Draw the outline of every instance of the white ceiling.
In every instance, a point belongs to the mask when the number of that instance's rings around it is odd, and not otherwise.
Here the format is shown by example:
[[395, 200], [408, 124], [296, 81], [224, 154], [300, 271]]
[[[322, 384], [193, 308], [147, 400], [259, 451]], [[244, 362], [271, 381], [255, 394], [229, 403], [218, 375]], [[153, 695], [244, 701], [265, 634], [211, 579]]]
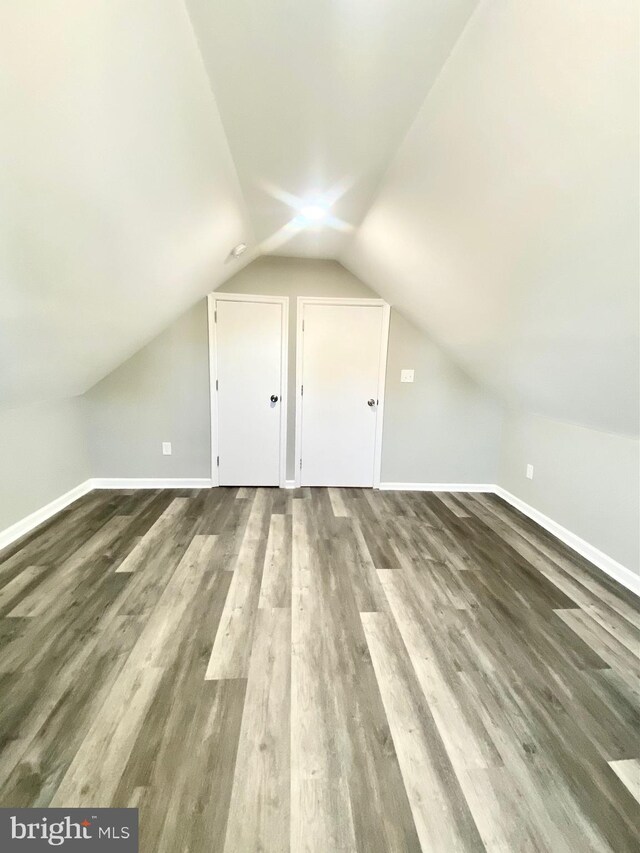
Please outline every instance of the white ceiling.
[[485, 386], [491, 386], [509, 404], [556, 418], [628, 434], [638, 434], [639, 341], [638, 46], [638, 0], [535, 0], [510, 0], [506, 2], [483, 2], [474, 14], [391, 165], [380, 192], [344, 257], [346, 265], [420, 324]]
[[224, 263], [233, 244], [252, 238], [237, 178], [217, 109], [184, 6], [175, 0], [24, 0], [9, 0], [0, 4], [0, 401], [1, 405], [80, 394], [151, 338], [178, 314], [239, 267]]
[[[219, 107], [257, 239], [264, 253], [335, 258], [348, 241], [351, 229], [360, 223], [392, 157], [478, 0], [245, 0], [186, 0]], [[336, 227], [299, 231], [286, 227], [296, 217], [296, 200], [313, 199], [316, 195], [338, 197], [332, 207]]]
[[[618, 432], [638, 431], [638, 0], [291, 0], [31, 0], [6, 0], [0, 11], [0, 405], [80, 394], [168, 325], [174, 317], [260, 252], [338, 258], [430, 334], [471, 374], [513, 406]], [[332, 192], [334, 225], [295, 233], [296, 204]], [[241, 240], [253, 247], [240, 262], [228, 263], [228, 251]]]

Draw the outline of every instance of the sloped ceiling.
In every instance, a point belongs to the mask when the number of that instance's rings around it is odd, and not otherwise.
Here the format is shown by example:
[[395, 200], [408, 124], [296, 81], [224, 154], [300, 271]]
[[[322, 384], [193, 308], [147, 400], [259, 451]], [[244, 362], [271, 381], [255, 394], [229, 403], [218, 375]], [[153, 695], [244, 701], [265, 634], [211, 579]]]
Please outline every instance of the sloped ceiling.
[[[544, 414], [626, 434], [638, 431], [638, 0], [269, 0], [66, 0], [11, 0], [0, 7], [0, 402], [79, 394], [140, 347], [182, 310], [239, 269], [225, 260], [232, 245], [244, 239], [255, 253], [336, 257], [420, 325], [475, 377], [510, 403]], [[333, 199], [329, 226], [300, 231], [290, 226], [300, 204], [319, 195]]]
[[394, 159], [372, 207], [343, 257], [348, 267], [416, 320], [481, 382], [494, 388], [509, 403], [534, 412], [611, 431], [634, 434], [638, 431], [639, 346], [638, 339], [639, 236], [638, 159], [638, 4], [633, 0], [507, 0], [479, 5]]
[[233, 245], [252, 236], [236, 175], [214, 98], [184, 5], [176, 0], [9, 0], [0, 4], [0, 398], [3, 405], [79, 394], [135, 351], [202, 294], [219, 284], [233, 270], [225, 261]]
[[[267, 0], [186, 0], [231, 146], [256, 235], [263, 253], [335, 258], [365, 214], [381, 178], [478, 0]], [[318, 198], [332, 200], [332, 225], [317, 229], [297, 230], [295, 220], [300, 204]]]

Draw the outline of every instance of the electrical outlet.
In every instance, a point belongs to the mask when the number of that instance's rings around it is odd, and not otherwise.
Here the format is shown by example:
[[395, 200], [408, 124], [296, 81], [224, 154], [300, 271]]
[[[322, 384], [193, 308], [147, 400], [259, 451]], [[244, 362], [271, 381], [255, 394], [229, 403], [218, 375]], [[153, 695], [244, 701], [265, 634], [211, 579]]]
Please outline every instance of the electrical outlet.
[[534, 476], [534, 469], [533, 465], [529, 464], [527, 464], [526, 469], [526, 477], [531, 480], [532, 480]]
[[171, 442], [163, 442], [162, 445], [162, 454], [165, 455], [172, 455], [172, 446]]
[[414, 369], [402, 369], [401, 372], [401, 383], [414, 383]]

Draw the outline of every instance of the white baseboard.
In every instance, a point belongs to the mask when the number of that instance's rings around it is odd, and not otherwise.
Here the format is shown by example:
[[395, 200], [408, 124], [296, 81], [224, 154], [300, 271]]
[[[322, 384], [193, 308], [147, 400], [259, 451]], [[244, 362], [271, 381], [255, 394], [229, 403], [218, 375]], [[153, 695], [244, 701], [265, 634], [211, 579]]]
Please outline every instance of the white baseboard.
[[295, 479], [293, 480], [287, 480], [286, 479], [284, 488], [287, 489], [295, 489], [296, 487], [296, 483]]
[[627, 568], [588, 542], [515, 496], [500, 486], [493, 484], [422, 483], [402, 483], [382, 482], [379, 488], [385, 490], [444, 492], [482, 492], [496, 494], [521, 512], [622, 585], [636, 594], [640, 596], [640, 575]]
[[194, 488], [211, 488], [211, 479], [189, 478], [161, 479], [127, 478], [94, 478], [87, 480], [0, 532], [0, 549], [4, 548], [33, 530], [47, 520], [64, 509], [76, 500], [94, 489], [131, 489]]
[[636, 594], [640, 596], [640, 576], [618, 562], [583, 539], [515, 496], [500, 486], [493, 487], [494, 493], [524, 514], [618, 582]]
[[0, 532], [0, 549], [4, 548], [25, 535], [64, 509], [79, 498], [91, 491], [94, 487], [92, 480], [87, 480]]
[[[640, 596], [640, 576], [550, 518], [499, 486], [490, 484], [416, 483], [396, 483], [386, 482], [379, 485], [381, 490], [452, 492], [484, 492], [496, 494], [556, 537], [605, 573], [636, 594]], [[211, 488], [212, 480], [205, 478], [175, 478], [171, 479], [153, 478], [95, 478], [87, 480], [4, 530], [0, 532], [0, 549], [6, 547], [64, 509], [76, 500], [94, 489], [114, 489]], [[295, 488], [295, 481], [286, 481], [285, 488]]]
[[378, 489], [383, 490], [415, 491], [438, 492], [486, 492], [493, 493], [496, 487], [491, 484], [451, 483], [412, 483], [390, 482], [381, 482]]
[[210, 478], [95, 478], [91, 481], [93, 489], [171, 489], [182, 488], [199, 489], [212, 487], [212, 482]]

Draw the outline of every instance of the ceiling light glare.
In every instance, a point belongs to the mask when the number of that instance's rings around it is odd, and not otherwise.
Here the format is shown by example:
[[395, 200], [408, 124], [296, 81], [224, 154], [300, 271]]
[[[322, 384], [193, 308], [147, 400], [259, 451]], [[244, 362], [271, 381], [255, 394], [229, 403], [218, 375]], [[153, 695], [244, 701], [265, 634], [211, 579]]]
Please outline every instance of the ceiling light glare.
[[311, 224], [319, 224], [327, 218], [328, 214], [328, 209], [325, 205], [318, 203], [313, 203], [304, 206], [299, 210], [300, 215], [305, 222]]

